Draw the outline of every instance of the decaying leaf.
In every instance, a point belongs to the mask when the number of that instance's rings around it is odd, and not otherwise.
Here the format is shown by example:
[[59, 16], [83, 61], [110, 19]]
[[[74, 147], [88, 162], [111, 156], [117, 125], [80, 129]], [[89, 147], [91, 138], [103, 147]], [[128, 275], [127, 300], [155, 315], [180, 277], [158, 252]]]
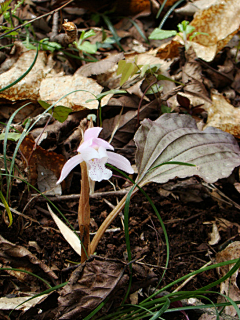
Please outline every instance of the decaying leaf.
[[[181, 178], [196, 175], [201, 177], [207, 182], [212, 183], [221, 178], [228, 177], [236, 166], [240, 166], [240, 151], [237, 143], [231, 135], [215, 128], [209, 127], [203, 131], [198, 130], [195, 121], [189, 115], [168, 114], [164, 114], [155, 121], [145, 119], [135, 135], [135, 142], [137, 146], [136, 163], [138, 170], [138, 176], [137, 181], [143, 185], [150, 182], [164, 183], [177, 176]], [[156, 166], [169, 161], [176, 161], [194, 164], [196, 167], [173, 165], [169, 164], [157, 167]]]
[[80, 67], [75, 73], [86, 77], [93, 75], [96, 75], [108, 72], [114, 67], [119, 60], [124, 59], [124, 55], [123, 53], [119, 53], [115, 55], [112, 55], [109, 57], [105, 59], [101, 60], [97, 62], [89, 63]]
[[[13, 86], [7, 89], [0, 93], [0, 97], [3, 98], [14, 101], [15, 100], [25, 100], [23, 99], [37, 100], [39, 97], [39, 90], [42, 79], [45, 77], [46, 57], [46, 52], [39, 52], [38, 57], [35, 64], [30, 72], [19, 82]], [[18, 79], [22, 75], [27, 71], [34, 59], [36, 55], [36, 50], [29, 50], [31, 51], [24, 52], [10, 70], [2, 74], [0, 80], [0, 87], [1, 89], [5, 87]]]
[[[34, 255], [30, 251], [23, 247], [12, 243], [8, 241], [1, 236], [0, 237], [0, 259], [1, 263], [5, 266], [14, 268], [18, 268], [29, 271], [35, 273], [39, 272], [41, 270], [51, 278], [54, 279], [58, 279], [57, 275], [45, 264], [41, 261]], [[25, 281], [29, 276], [25, 273], [20, 272], [12, 270], [8, 271], [5, 271], [17, 277], [21, 281]]]
[[238, 138], [240, 138], [240, 109], [234, 107], [229, 103], [227, 101], [222, 94], [212, 94], [212, 105], [208, 105], [204, 108], [208, 111], [207, 127], [211, 126], [212, 127], [218, 128], [231, 134]]
[[201, 32], [209, 35], [197, 35], [193, 40], [193, 47], [196, 52], [197, 56], [201, 58], [206, 61], [212, 61], [216, 54], [218, 52], [228, 43], [235, 33], [239, 30], [240, 22], [240, 4], [238, 0], [217, 0], [209, 6], [205, 9], [199, 11], [194, 15], [194, 19], [190, 24], [195, 27], [194, 32]]
[[[0, 93], [0, 98], [4, 98], [13, 101], [30, 99], [31, 101], [38, 100], [42, 100], [51, 104], [56, 103], [59, 99], [63, 98], [57, 105], [63, 105], [70, 108], [74, 111], [85, 109], [98, 109], [98, 104], [97, 100], [86, 103], [87, 100], [92, 99], [99, 94], [100, 94], [103, 88], [97, 82], [92, 79], [75, 74], [74, 76], [60, 76], [46, 77], [48, 71], [46, 65], [46, 52], [39, 52], [38, 57], [34, 66], [30, 72], [19, 82], [10, 88]], [[36, 54], [36, 50], [31, 50], [23, 53], [11, 69], [1, 75], [0, 84], [0, 89], [5, 87], [15, 81], [27, 71]], [[102, 105], [106, 105], [111, 95], [102, 98]], [[68, 94], [75, 90], [79, 90], [79, 91], [69, 95]], [[64, 98], [62, 97], [68, 95]]]
[[[38, 182], [38, 188], [45, 191], [52, 189], [50, 193], [57, 194], [61, 194], [61, 190], [58, 188], [56, 188], [55, 180], [60, 176], [61, 170], [66, 161], [65, 157], [54, 152], [48, 151], [37, 145], [36, 146], [33, 138], [29, 135], [24, 138], [24, 139], [20, 147], [21, 154], [25, 163], [25, 165], [29, 170], [29, 178], [30, 182], [34, 187]], [[65, 182], [62, 186], [63, 190], [66, 185]], [[34, 145], [36, 148], [34, 150]]]
[[112, 297], [120, 305], [122, 299], [123, 299], [125, 290], [127, 289], [128, 277], [124, 272], [125, 270], [125, 265], [123, 262], [119, 261], [101, 258], [96, 256], [93, 256], [74, 271], [67, 285], [60, 292], [58, 313], [54, 319], [72, 319], [83, 318], [93, 310], [105, 299], [111, 294], [111, 303], [113, 302]]
[[196, 61], [196, 55], [191, 46], [187, 52], [185, 52], [186, 62], [182, 69], [182, 80], [184, 84], [186, 84], [184, 88], [184, 92], [196, 95], [201, 98], [205, 99], [205, 100], [209, 99], [207, 91], [203, 83], [202, 70], [200, 63]]
[[[194, 1], [195, 9], [202, 8], [202, 9], [197, 10], [191, 23], [191, 26], [195, 27], [194, 32], [204, 33], [206, 34], [200, 34], [194, 37], [191, 42], [190, 42], [198, 57], [206, 61], [212, 61], [216, 55], [231, 39], [237, 32], [240, 26], [240, 4], [238, 0], [213, 0], [211, 1]], [[175, 57], [179, 55], [178, 48], [184, 45], [182, 38], [178, 34], [170, 41], [158, 48], [158, 56], [164, 59]]]
[[[231, 299], [235, 301], [239, 301], [240, 299], [240, 290], [237, 284], [237, 279], [239, 270], [236, 271], [236, 272], [232, 274], [232, 276], [225, 281], [220, 284], [220, 293], [230, 297]], [[218, 263], [230, 260], [237, 259], [240, 257], [240, 241], [235, 241], [227, 246], [227, 247], [216, 255], [216, 263]], [[233, 265], [227, 265], [221, 267], [217, 269], [219, 276], [221, 277], [225, 276], [227, 272], [229, 272]], [[227, 315], [234, 316], [236, 315], [236, 311], [234, 307], [232, 306], [226, 306], [224, 310], [224, 311]]]
[[[86, 108], [89, 109], [98, 109], [98, 101], [94, 100], [90, 102], [86, 102], [87, 100], [94, 99], [94, 97], [101, 93], [102, 89], [103, 89], [97, 82], [90, 78], [84, 77], [80, 75], [75, 75], [73, 76], [66, 76], [46, 78], [42, 80], [40, 88], [40, 99], [49, 103], [52, 104], [56, 102], [60, 99], [59, 104], [70, 108], [74, 111], [78, 111]], [[107, 95], [102, 100], [102, 105], [105, 105], [112, 95]], [[68, 94], [76, 90], [80, 90], [71, 94]], [[65, 97], [63, 96], [68, 95]]]
[[0, 310], [11, 310], [13, 309], [25, 311], [32, 307], [34, 305], [42, 299], [45, 295], [38, 297], [32, 299], [32, 300], [25, 302], [26, 300], [30, 300], [28, 299], [32, 297], [31, 296], [15, 297], [10, 298], [6, 297], [1, 297], [0, 300]]

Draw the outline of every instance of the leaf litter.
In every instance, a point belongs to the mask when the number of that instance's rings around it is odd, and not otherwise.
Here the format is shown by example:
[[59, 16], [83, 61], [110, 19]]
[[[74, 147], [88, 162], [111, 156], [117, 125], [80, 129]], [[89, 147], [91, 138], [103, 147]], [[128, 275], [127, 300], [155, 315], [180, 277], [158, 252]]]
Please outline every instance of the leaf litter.
[[[225, 1], [220, 5], [216, 0], [207, 9], [202, 1], [195, 1], [198, 8], [192, 23], [197, 31], [206, 32], [209, 36], [200, 35], [193, 39], [191, 48], [181, 56], [178, 49], [182, 44], [180, 37], [175, 39], [169, 44], [157, 47], [151, 39], [150, 46], [141, 39], [135, 25], [130, 33], [122, 29], [117, 30], [126, 53], [122, 53], [110, 46], [105, 49], [99, 49], [96, 55], [99, 61], [80, 65], [78, 60], [66, 63], [41, 50], [33, 70], [15, 86], [2, 92], [0, 116], [6, 122], [12, 113], [26, 101], [31, 100], [31, 104], [23, 109], [24, 113], [17, 114], [16, 122], [24, 121], [29, 114], [35, 116], [43, 112], [36, 100], [42, 100], [52, 105], [72, 90], [89, 90], [96, 96], [105, 90], [119, 87], [120, 79], [116, 74], [117, 60], [138, 57], [134, 76], [126, 85], [128, 93], [124, 95], [108, 95], [100, 102], [104, 129], [102, 138], [109, 139], [118, 152], [125, 155], [134, 163], [135, 147], [133, 137], [141, 121], [144, 128], [142, 140], [146, 139], [147, 122], [152, 123], [165, 110], [185, 113], [183, 100], [177, 99], [177, 90], [188, 99], [187, 110], [191, 115], [195, 107], [194, 115], [199, 125], [221, 129], [239, 138], [239, 117], [238, 66], [233, 62], [237, 52], [234, 47], [223, 48], [239, 28], [238, 14], [239, 4], [233, 1]], [[88, 314], [107, 298], [104, 313], [112, 311], [121, 304], [129, 279], [124, 232], [120, 217], [113, 221], [110, 230], [121, 230], [117, 232], [111, 231], [104, 235], [97, 248], [97, 256], [90, 257], [84, 266], [75, 267], [73, 262], [79, 262], [79, 256], [70, 247], [56, 228], [42, 197], [33, 196], [33, 191], [18, 180], [12, 185], [13, 205], [33, 218], [30, 225], [21, 217], [13, 216], [17, 223], [8, 229], [4, 221], [0, 227], [3, 240], [1, 245], [2, 255], [1, 266], [28, 268], [44, 278], [43, 271], [58, 275], [49, 280], [53, 286], [69, 280], [68, 285], [46, 296], [34, 306], [35, 301], [27, 312], [14, 311], [12, 317], [22, 319], [62, 319], [81, 318]], [[239, 150], [230, 135], [222, 134], [223, 140], [231, 142], [229, 157], [236, 164], [220, 169], [213, 158], [211, 170], [204, 176], [215, 175], [208, 182], [216, 181], [219, 169], [227, 177], [233, 171], [230, 178], [215, 183], [231, 200], [226, 202], [220, 195], [216, 201], [209, 189], [210, 183], [204, 186], [197, 173], [194, 178], [176, 179], [179, 173], [172, 170], [171, 181], [161, 185], [171, 193], [159, 192], [159, 184], [152, 183], [145, 188], [158, 208], [167, 228], [170, 244], [170, 263], [165, 277], [162, 281], [163, 286], [191, 271], [199, 268], [216, 255], [218, 261], [225, 261], [218, 246], [232, 238], [237, 246], [239, 240], [238, 211], [234, 207], [239, 201], [239, 192], [237, 188], [239, 177], [238, 169], [232, 169], [239, 164]], [[28, 180], [43, 192], [54, 188], [50, 176], [59, 177], [60, 168], [70, 156], [74, 155], [81, 139], [80, 134], [84, 119], [90, 113], [97, 116], [99, 101], [86, 102], [94, 96], [80, 91], [63, 99], [58, 103], [75, 111], [68, 116], [66, 122], [61, 125], [54, 117], [32, 130], [31, 145], [23, 141], [21, 146], [22, 158], [18, 158], [16, 164], [21, 171], [30, 154], [31, 164], [22, 172]], [[148, 294], [149, 285], [155, 286], [161, 276], [166, 255], [162, 229], [148, 202], [137, 194], [132, 200], [129, 224], [132, 254], [134, 258], [132, 293], [137, 292], [138, 301]], [[57, 190], [58, 197], [54, 197], [64, 214], [76, 229], [77, 195], [80, 189], [80, 172], [77, 168], [63, 187], [64, 197]], [[30, 291], [40, 293], [46, 287], [37, 280], [26, 278], [24, 283], [17, 273], [4, 274], [0, 280], [2, 297], [12, 294], [18, 296]], [[36, 53], [33, 49], [21, 54], [19, 49], [15, 55], [9, 52], [10, 68], [1, 68], [1, 89], [14, 80], [28, 68]], [[146, 83], [143, 77], [139, 82], [140, 65], [146, 65], [155, 78], [161, 74], [182, 83], [178, 89], [173, 82], [162, 80], [156, 82], [165, 91], [145, 96]], [[107, 204], [101, 199], [91, 199], [91, 231], [95, 233], [110, 210]], [[133, 14], [146, 10], [143, 15], [139, 15], [137, 24], [145, 35], [149, 34], [148, 30], [156, 26], [148, 23], [144, 16], [149, 14], [149, 2], [142, 1], [140, 6], [130, 0], [129, 12]], [[197, 276], [186, 285], [186, 290], [193, 290], [216, 280], [216, 273], [208, 272]], [[107, 196], [110, 202], [117, 205], [118, 199], [117, 192], [109, 183], [97, 184], [98, 193], [112, 192], [112, 196]], [[233, 286], [226, 282], [216, 289], [226, 294], [230, 289], [231, 296], [239, 300], [239, 291], [235, 276], [232, 280]], [[172, 120], [171, 125], [167, 124], [170, 119], [176, 119], [177, 114], [160, 117], [161, 127], [174, 129], [178, 121]], [[3, 243], [17, 249], [20, 254], [25, 249], [25, 255], [17, 257], [19, 261], [14, 260]], [[201, 141], [203, 133], [211, 135], [219, 130], [209, 128], [198, 132], [197, 141]], [[112, 181], [117, 189], [123, 189], [129, 185], [114, 177]], [[182, 144], [191, 145], [191, 140], [180, 141], [180, 136], [176, 135], [175, 144], [178, 149]], [[129, 4], [117, 2], [116, 10], [120, 12]], [[97, 8], [97, 2], [89, 1], [88, 8]], [[11, 154], [15, 142], [9, 142], [8, 150]], [[205, 225], [203, 221], [215, 221], [213, 230], [211, 225]], [[149, 135], [149, 143], [160, 135]], [[184, 176], [192, 175], [183, 166]], [[228, 27], [218, 28], [221, 20]], [[159, 179], [150, 181], [164, 183], [160, 174]], [[157, 64], [161, 65], [157, 73], [153, 67]], [[37, 268], [31, 265], [31, 261], [36, 261]], [[226, 313], [233, 315], [231, 307]], [[33, 240], [38, 246], [31, 246]], [[167, 1], [168, 7], [174, 3]], [[225, 271], [218, 270], [222, 276]], [[107, 8], [106, 0], [102, 5]], [[42, 180], [42, 176], [46, 176], [46, 181]], [[152, 51], [152, 44], [157, 49]], [[137, 80], [137, 87], [132, 88]], [[68, 199], [61, 201], [68, 194]], [[13, 280], [8, 285], [7, 279]], [[89, 14], [83, 10], [83, 15]], [[41, 308], [42, 314], [37, 313]]]

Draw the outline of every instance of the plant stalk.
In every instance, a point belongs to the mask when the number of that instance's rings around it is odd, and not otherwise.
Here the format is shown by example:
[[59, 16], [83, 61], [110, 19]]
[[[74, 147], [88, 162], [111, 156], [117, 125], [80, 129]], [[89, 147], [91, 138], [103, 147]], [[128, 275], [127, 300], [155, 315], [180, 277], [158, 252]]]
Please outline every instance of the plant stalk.
[[81, 168], [81, 190], [79, 202], [78, 213], [78, 219], [80, 235], [82, 249], [81, 252], [81, 263], [82, 263], [86, 260], [87, 260], [90, 253], [90, 236], [89, 232], [90, 218], [89, 192], [89, 182], [88, 177], [87, 166], [85, 162], [84, 161], [80, 164]]

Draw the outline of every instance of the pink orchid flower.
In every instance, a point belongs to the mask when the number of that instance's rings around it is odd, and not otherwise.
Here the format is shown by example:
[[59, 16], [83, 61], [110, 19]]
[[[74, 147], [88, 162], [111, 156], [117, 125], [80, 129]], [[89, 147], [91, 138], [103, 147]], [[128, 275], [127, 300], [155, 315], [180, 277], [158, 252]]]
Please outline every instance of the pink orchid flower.
[[85, 161], [87, 165], [88, 170], [88, 174], [91, 180], [99, 182], [103, 180], [108, 180], [112, 175], [112, 171], [106, 168], [104, 164], [108, 163], [130, 174], [134, 173], [130, 163], [126, 158], [118, 154], [111, 152], [107, 151], [107, 149], [114, 150], [114, 149], [109, 143], [102, 139], [98, 137], [102, 129], [103, 128], [97, 127], [93, 127], [95, 128], [90, 128], [85, 131], [83, 140], [85, 141], [77, 148], [78, 155], [74, 156], [66, 162], [62, 169], [60, 178], [57, 182], [57, 184], [61, 183], [75, 166], [79, 164], [83, 161]]

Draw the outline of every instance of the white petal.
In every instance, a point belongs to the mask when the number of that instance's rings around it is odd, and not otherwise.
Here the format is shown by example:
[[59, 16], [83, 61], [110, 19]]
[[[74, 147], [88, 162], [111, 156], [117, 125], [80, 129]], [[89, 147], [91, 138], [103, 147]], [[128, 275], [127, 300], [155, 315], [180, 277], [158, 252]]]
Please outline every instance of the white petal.
[[66, 162], [62, 169], [60, 178], [59, 179], [56, 184], [58, 184], [62, 182], [74, 167], [82, 162], [83, 160], [82, 156], [79, 154], [70, 159]]
[[97, 138], [99, 135], [102, 129], [101, 127], [92, 127], [94, 128], [90, 128], [85, 131], [84, 136], [84, 141], [86, 141], [93, 138]]
[[[86, 162], [90, 161], [92, 159], [99, 158], [99, 154], [98, 150], [95, 149], [91, 147], [90, 147], [83, 149], [81, 153], [83, 160]], [[107, 157], [107, 155], [104, 156]]]
[[91, 146], [92, 144], [92, 140], [94, 139], [90, 139], [86, 141], [85, 141], [81, 144], [79, 146], [77, 150], [79, 153], [82, 153], [83, 150]]
[[106, 149], [114, 150], [114, 147], [106, 141], [100, 138], [95, 138], [94, 140], [93, 138], [93, 143], [100, 147], [101, 146], [105, 148]]
[[109, 180], [112, 175], [112, 171], [106, 168], [105, 165], [107, 159], [105, 158], [101, 158], [103, 159], [95, 159], [91, 160], [87, 163], [89, 167], [89, 177], [92, 179], [90, 180], [101, 182], [99, 181], [105, 180]]
[[120, 169], [128, 173], [133, 174], [134, 172], [133, 168], [132, 168], [130, 163], [128, 159], [125, 158], [125, 157], [115, 153], [107, 151], [108, 158], [107, 162]]

